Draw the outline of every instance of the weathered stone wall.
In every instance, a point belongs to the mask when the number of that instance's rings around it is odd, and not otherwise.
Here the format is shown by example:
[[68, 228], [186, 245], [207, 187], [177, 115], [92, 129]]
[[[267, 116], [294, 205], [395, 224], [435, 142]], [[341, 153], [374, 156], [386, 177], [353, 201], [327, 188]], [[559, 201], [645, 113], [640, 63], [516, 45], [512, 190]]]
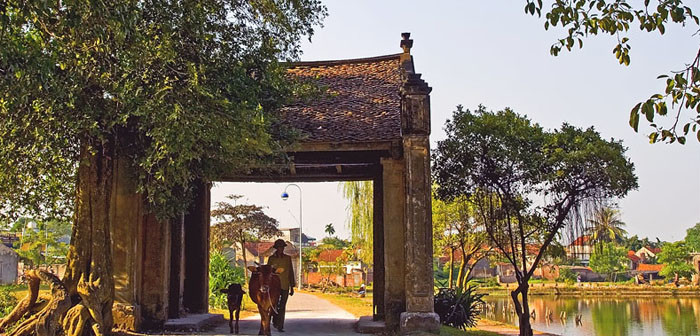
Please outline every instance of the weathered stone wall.
[[111, 215], [112, 222], [111, 228], [112, 248], [115, 294], [115, 298], [113, 311], [115, 324], [117, 328], [128, 330], [141, 330], [141, 312], [140, 308], [143, 247], [142, 240], [143, 230], [142, 197], [135, 192], [135, 187], [126, 169], [124, 160], [116, 159], [115, 163]]
[[405, 198], [404, 164], [402, 160], [383, 158], [381, 162], [383, 173], [384, 242], [385, 284], [384, 289], [385, 321], [388, 329], [398, 329], [400, 313], [406, 310], [405, 284], [406, 266], [405, 251], [406, 247], [405, 238], [405, 222], [404, 218]]

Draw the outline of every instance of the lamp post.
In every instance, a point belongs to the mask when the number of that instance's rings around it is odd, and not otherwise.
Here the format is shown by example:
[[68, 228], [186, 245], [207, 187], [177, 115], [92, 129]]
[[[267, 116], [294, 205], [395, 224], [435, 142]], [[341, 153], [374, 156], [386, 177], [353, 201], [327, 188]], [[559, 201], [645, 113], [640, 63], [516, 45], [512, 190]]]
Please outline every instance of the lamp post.
[[300, 200], [299, 201], [299, 255], [298, 278], [298, 289], [301, 290], [302, 286], [302, 226], [303, 222], [302, 217], [302, 191], [301, 187], [295, 184], [288, 184], [285, 188], [281, 196], [282, 200], [286, 201], [290, 197], [286, 190], [291, 186], [296, 187], [299, 191]]

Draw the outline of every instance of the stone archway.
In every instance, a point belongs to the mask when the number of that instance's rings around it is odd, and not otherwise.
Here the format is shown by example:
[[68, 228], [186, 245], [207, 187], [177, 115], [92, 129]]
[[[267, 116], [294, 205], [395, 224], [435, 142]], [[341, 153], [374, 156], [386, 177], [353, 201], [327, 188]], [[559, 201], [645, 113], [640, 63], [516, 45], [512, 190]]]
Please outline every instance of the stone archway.
[[[415, 71], [410, 51], [412, 44], [408, 34], [402, 34], [402, 53], [362, 59], [295, 63], [290, 66], [290, 74], [306, 80], [316, 81], [327, 91], [312, 101], [290, 104], [281, 110], [285, 122], [301, 131], [304, 137], [296, 147], [288, 151], [289, 164], [268, 169], [253, 169], [251, 174], [222, 176], [220, 181], [321, 181], [372, 180], [374, 184], [374, 250], [375, 284], [374, 319], [385, 321], [387, 328], [404, 331], [438, 331], [439, 321], [433, 310], [432, 242], [429, 134], [430, 130], [430, 88]], [[115, 267], [115, 320], [120, 327], [133, 330], [161, 328], [167, 319], [181, 316], [186, 312], [195, 313], [207, 311], [210, 184], [199, 183], [197, 197], [187, 214], [169, 223], [159, 223], [141, 210], [142, 199], [132, 191], [125, 173], [118, 169], [115, 175], [114, 219], [113, 232]]]

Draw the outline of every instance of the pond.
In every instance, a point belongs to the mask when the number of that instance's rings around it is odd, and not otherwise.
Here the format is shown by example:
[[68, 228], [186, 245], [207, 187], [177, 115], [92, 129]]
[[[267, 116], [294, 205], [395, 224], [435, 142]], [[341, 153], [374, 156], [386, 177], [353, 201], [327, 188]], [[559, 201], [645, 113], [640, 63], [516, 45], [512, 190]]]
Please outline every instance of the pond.
[[[700, 328], [700, 298], [676, 298], [672, 297], [650, 298], [625, 297], [621, 298], [594, 297], [580, 298], [545, 296], [530, 296], [530, 310], [535, 309], [535, 318], [531, 320], [533, 329], [560, 335], [573, 336], [593, 335], [604, 336], [698, 336]], [[483, 299], [489, 304], [488, 312], [482, 312], [482, 316], [489, 319], [517, 325], [517, 316], [511, 312], [513, 305], [509, 297], [500, 296], [488, 296]], [[577, 325], [574, 317], [581, 314], [581, 325]], [[550, 320], [545, 316], [548, 311], [552, 311]], [[559, 318], [564, 311], [565, 317]]]

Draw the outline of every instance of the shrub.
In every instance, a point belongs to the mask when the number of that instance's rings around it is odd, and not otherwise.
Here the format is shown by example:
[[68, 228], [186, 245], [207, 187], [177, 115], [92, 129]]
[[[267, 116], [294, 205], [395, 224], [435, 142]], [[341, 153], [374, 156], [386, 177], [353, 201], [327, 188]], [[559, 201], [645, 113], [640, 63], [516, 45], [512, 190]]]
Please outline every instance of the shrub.
[[441, 324], [465, 330], [464, 329], [475, 326], [480, 313], [480, 307], [484, 302], [482, 298], [487, 294], [480, 294], [476, 293], [477, 286], [468, 286], [465, 288], [439, 288], [434, 298], [434, 306], [435, 312], [439, 315]]
[[556, 278], [557, 282], [563, 282], [567, 284], [573, 284], [577, 279], [577, 273], [572, 270], [568, 268], [559, 268], [559, 275], [557, 279]]
[[212, 252], [210, 261], [209, 274], [209, 287], [210, 291], [209, 300], [209, 305], [216, 308], [225, 309], [227, 306], [227, 301], [226, 294], [220, 293], [220, 290], [229, 287], [227, 286], [234, 283], [245, 284], [245, 278], [244, 271], [242, 268], [232, 266], [226, 256], [218, 252]]
[[475, 279], [469, 280], [472, 282], [479, 285], [479, 287], [499, 287], [500, 285], [496, 277], [488, 277], [490, 278], [485, 278]]
[[14, 294], [12, 290], [13, 286], [2, 286], [0, 289], [0, 316], [4, 317], [12, 311], [16, 305], [17, 305], [18, 301]]

